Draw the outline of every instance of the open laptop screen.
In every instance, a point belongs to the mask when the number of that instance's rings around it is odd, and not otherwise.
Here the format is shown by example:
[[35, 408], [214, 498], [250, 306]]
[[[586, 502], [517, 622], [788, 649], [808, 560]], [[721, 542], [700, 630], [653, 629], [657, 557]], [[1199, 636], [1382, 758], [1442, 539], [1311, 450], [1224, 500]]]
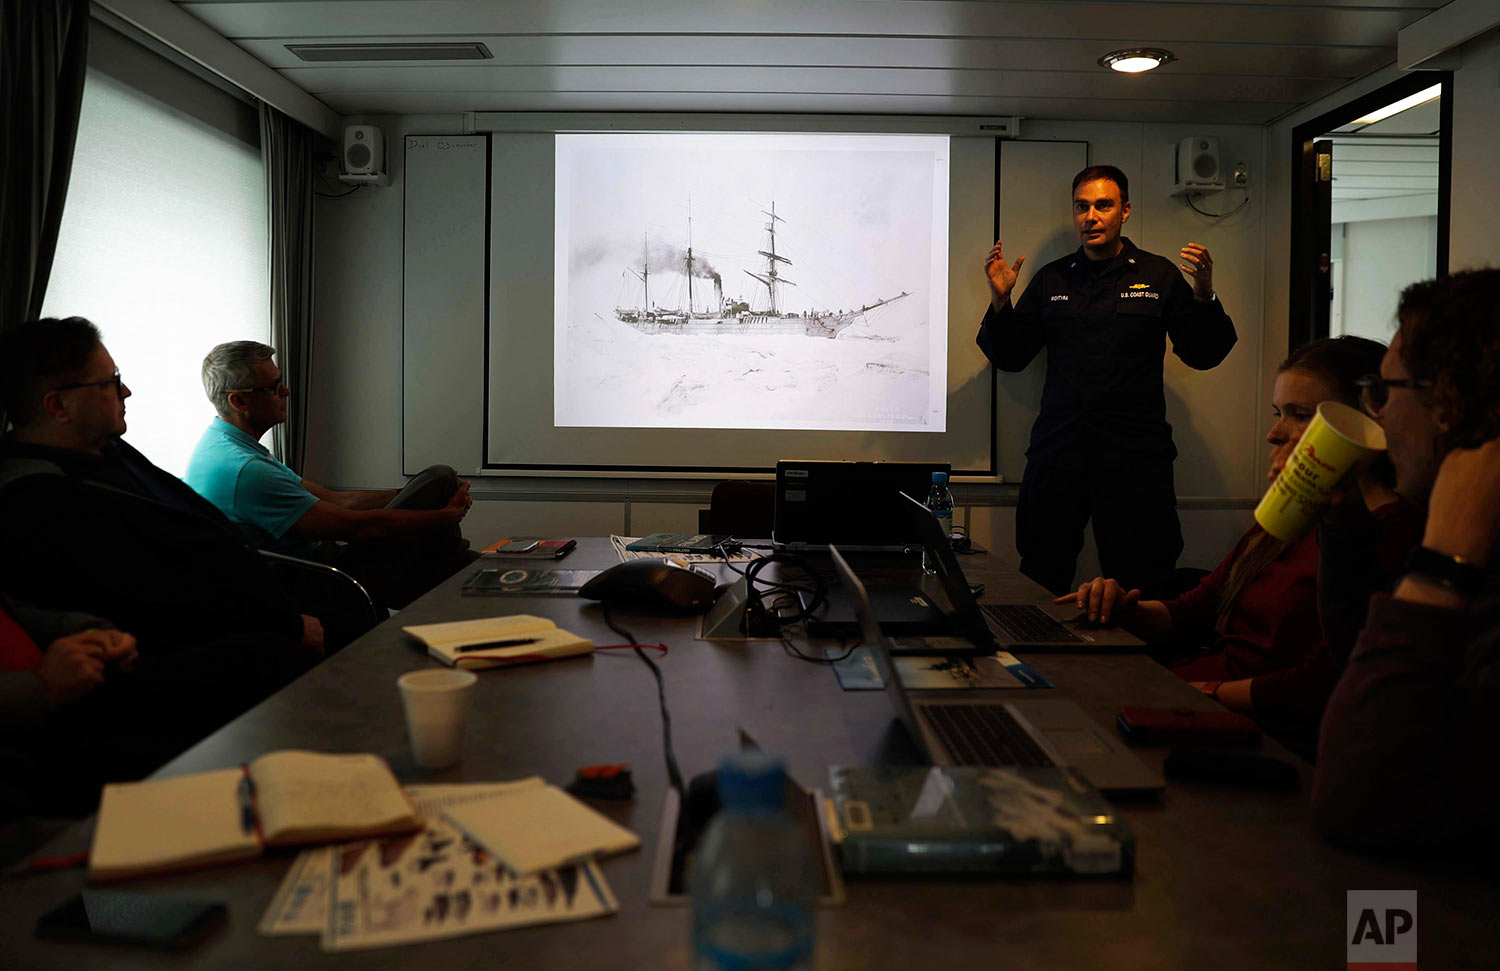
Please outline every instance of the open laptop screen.
[[924, 504], [903, 491], [900, 496], [899, 510], [909, 530], [932, 556], [940, 582], [953, 610], [955, 631], [981, 648], [994, 649], [996, 642], [993, 634], [983, 618], [952, 547], [951, 537], [945, 535], [937, 520]]
[[898, 550], [915, 545], [917, 540], [901, 510], [900, 492], [926, 495], [933, 471], [950, 471], [948, 463], [811, 460], [779, 460], [777, 467], [773, 538], [778, 549], [822, 549], [833, 543], [845, 551]]

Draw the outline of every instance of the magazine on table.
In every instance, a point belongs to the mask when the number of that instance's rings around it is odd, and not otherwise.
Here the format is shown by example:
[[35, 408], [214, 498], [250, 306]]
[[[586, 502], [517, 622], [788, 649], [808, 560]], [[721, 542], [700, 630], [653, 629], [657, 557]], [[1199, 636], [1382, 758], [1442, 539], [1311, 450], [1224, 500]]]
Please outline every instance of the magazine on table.
[[601, 570], [558, 570], [528, 567], [486, 567], [478, 570], [466, 579], [461, 589], [462, 595], [574, 595]]
[[262, 935], [320, 935], [323, 950], [338, 951], [399, 945], [538, 924], [587, 919], [616, 912], [619, 904], [593, 860], [546, 869], [520, 877], [441, 816], [444, 812], [493, 799], [525, 793], [545, 786], [540, 778], [510, 783], [407, 787], [407, 793], [427, 824], [421, 832], [398, 838], [364, 841], [305, 852], [294, 862], [259, 926]]

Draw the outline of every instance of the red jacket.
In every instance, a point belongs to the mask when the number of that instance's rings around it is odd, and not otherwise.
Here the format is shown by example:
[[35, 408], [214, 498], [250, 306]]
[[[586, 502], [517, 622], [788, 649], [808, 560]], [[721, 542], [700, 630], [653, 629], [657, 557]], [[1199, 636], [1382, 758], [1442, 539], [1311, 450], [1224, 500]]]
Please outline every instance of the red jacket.
[[[1319, 616], [1317, 535], [1313, 532], [1287, 550], [1245, 586], [1230, 613], [1222, 634], [1215, 630], [1220, 600], [1234, 564], [1258, 529], [1252, 528], [1218, 567], [1194, 589], [1166, 604], [1173, 621], [1173, 639], [1167, 650], [1157, 656], [1188, 681], [1226, 681], [1253, 678], [1251, 694], [1257, 716], [1316, 727], [1341, 670], [1326, 644]], [[1420, 506], [1398, 500], [1373, 511], [1381, 532], [1377, 556], [1382, 585], [1394, 578], [1404, 553], [1420, 539], [1423, 515]]]
[[34, 670], [41, 665], [42, 652], [34, 641], [4, 609], [0, 607], [0, 671], [25, 671]]

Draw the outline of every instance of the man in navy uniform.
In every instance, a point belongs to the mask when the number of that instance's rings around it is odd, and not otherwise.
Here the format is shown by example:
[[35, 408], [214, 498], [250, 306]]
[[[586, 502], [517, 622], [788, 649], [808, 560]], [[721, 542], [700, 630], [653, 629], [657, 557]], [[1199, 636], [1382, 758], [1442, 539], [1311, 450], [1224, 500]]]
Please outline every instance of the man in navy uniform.
[[1120, 232], [1131, 211], [1127, 176], [1114, 166], [1089, 166], [1073, 179], [1073, 214], [1081, 245], [1076, 252], [1042, 267], [1013, 308], [1011, 296], [1024, 256], [1007, 265], [998, 240], [985, 261], [992, 300], [976, 339], [994, 365], [1005, 371], [1022, 371], [1044, 347], [1049, 355], [1040, 412], [1032, 431], [1017, 513], [1016, 538], [1022, 572], [1058, 595], [1071, 591], [1085, 524], [1092, 519], [1102, 573], [1149, 596], [1172, 596], [1172, 575], [1182, 547], [1172, 469], [1176, 451], [1165, 415], [1162, 366], [1167, 335], [1175, 354], [1189, 366], [1203, 371], [1220, 364], [1236, 341], [1234, 326], [1212, 290], [1212, 259], [1207, 248], [1192, 242], [1182, 248], [1180, 269], [1192, 279], [1191, 286], [1168, 259], [1141, 250]]

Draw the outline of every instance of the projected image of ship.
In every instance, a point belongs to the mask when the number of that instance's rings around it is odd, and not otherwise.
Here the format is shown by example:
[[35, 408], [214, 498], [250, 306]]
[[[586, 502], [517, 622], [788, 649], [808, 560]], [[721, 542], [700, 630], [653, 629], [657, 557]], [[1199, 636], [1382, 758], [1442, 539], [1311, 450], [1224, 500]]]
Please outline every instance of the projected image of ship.
[[[640, 267], [628, 266], [624, 272], [639, 301], [635, 306], [616, 306], [615, 318], [646, 334], [714, 335], [737, 334], [792, 335], [832, 339], [868, 313], [910, 295], [906, 291], [851, 309], [810, 309], [800, 312], [783, 310], [782, 288], [797, 285], [781, 274], [781, 268], [794, 265], [776, 249], [777, 224], [786, 221], [776, 213], [774, 200], [768, 210], [761, 210], [766, 217], [767, 248], [755, 251], [766, 261], [762, 272], [743, 271], [757, 282], [755, 301], [724, 298], [722, 277], [702, 255], [695, 257], [692, 245], [691, 214], [688, 218], [688, 244], [684, 253], [660, 243], [654, 251], [649, 236], [644, 242]], [[673, 309], [651, 301], [652, 276], [668, 276], [667, 289], [686, 292], [673, 298], [684, 301]]]

